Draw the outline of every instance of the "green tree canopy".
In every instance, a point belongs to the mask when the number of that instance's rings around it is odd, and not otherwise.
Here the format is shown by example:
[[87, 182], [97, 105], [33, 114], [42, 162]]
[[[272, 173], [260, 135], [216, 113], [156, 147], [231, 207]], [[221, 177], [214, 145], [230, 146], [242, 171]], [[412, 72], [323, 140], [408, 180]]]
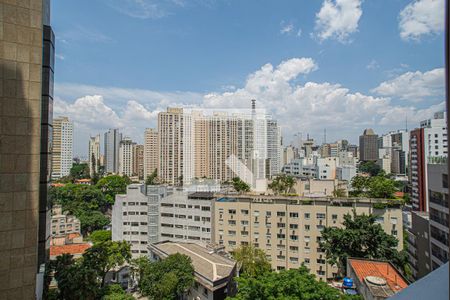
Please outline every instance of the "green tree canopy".
[[250, 190], [250, 186], [238, 177], [234, 177], [232, 180], [232, 184], [234, 188], [237, 192], [249, 192]]
[[112, 284], [106, 287], [105, 288], [104, 295], [102, 299], [105, 300], [134, 300], [135, 298], [131, 295], [126, 293], [119, 284]]
[[156, 185], [158, 182], [157, 173], [157, 169], [155, 169], [151, 174], [147, 176], [146, 181], [146, 185]]
[[278, 194], [285, 193], [283, 194], [290, 193], [295, 183], [295, 178], [289, 175], [283, 174], [276, 176], [268, 186], [275, 194]]
[[385, 176], [381, 175], [369, 177], [361, 176], [359, 175], [352, 178], [351, 185], [353, 189], [352, 194], [354, 196], [365, 196], [375, 198], [386, 198], [390, 199], [394, 198], [394, 194], [397, 190], [395, 181]]
[[[105, 288], [104, 283], [106, 273], [112, 269], [125, 263], [131, 259], [130, 246], [125, 242], [113, 242], [109, 241], [96, 244], [85, 252], [80, 259], [74, 260], [72, 255], [64, 254], [56, 258], [56, 260], [49, 265], [50, 270], [54, 270], [54, 276], [58, 285], [58, 297], [65, 300], [92, 299], [100, 299], [103, 294], [117, 293], [121, 292], [115, 288]], [[127, 300], [132, 298], [127, 297], [117, 298], [110, 298]]]
[[335, 299], [363, 299], [358, 296], [352, 297], [342, 295], [338, 290], [328, 286], [325, 282], [317, 281], [314, 275], [310, 274], [307, 268], [303, 266], [298, 269], [283, 270], [279, 272], [271, 272], [265, 273], [257, 277], [249, 277], [245, 276], [236, 278], [239, 288], [237, 296], [226, 298], [232, 300], [265, 299], [273, 300], [278, 299], [288, 300], [305, 299], [337, 300]]
[[[398, 240], [393, 236], [385, 232], [380, 224], [376, 223], [376, 216], [363, 214], [358, 216], [354, 210], [353, 215], [347, 214], [344, 217], [343, 228], [329, 227], [325, 227], [322, 232], [322, 239], [321, 246], [325, 251], [328, 262], [333, 265], [337, 265], [341, 274], [344, 275], [345, 273], [346, 262], [348, 257], [375, 259], [394, 261], [399, 261], [400, 254], [397, 250]], [[398, 266], [403, 269], [403, 265]]]
[[106, 242], [111, 240], [111, 230], [95, 230], [97, 231], [93, 231], [89, 236], [88, 239], [94, 243], [97, 243]]
[[90, 176], [89, 167], [87, 163], [74, 163], [71, 169], [70, 170], [70, 175], [73, 181], [74, 180], [79, 179], [90, 178]]
[[106, 199], [110, 205], [113, 205], [115, 200], [115, 195], [119, 194], [123, 194], [126, 192], [126, 188], [131, 182], [128, 177], [124, 177], [117, 175], [112, 175], [101, 178], [97, 183], [96, 187], [102, 191], [105, 195]]
[[251, 277], [266, 273], [271, 271], [271, 265], [266, 256], [265, 252], [261, 249], [257, 248], [252, 245], [243, 245], [235, 250], [233, 253], [233, 257], [236, 261], [238, 263], [238, 267], [242, 269], [244, 275]]
[[151, 300], [168, 300], [177, 299], [187, 291], [194, 283], [194, 269], [192, 265], [191, 260], [188, 256], [180, 254], [173, 254], [162, 260], [151, 262], [145, 257], [138, 259], [135, 263], [137, 267], [139, 275], [139, 282], [138, 286], [142, 295], [146, 296]]
[[359, 171], [361, 172], [368, 173], [372, 176], [378, 176], [381, 170], [381, 167], [373, 161], [367, 161], [365, 162], [361, 162], [359, 166]]

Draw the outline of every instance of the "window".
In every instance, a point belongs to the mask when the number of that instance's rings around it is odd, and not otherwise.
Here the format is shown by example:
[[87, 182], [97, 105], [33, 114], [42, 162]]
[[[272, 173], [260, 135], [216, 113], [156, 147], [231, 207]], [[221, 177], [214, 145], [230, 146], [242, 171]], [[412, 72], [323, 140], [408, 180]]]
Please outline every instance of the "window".
[[285, 228], [286, 226], [286, 224], [284, 223], [277, 223], [277, 227], [280, 228]]
[[236, 221], [234, 220], [229, 220], [228, 223], [229, 225], [234, 226], [236, 225]]
[[200, 221], [200, 216], [194, 216], [194, 221]]
[[325, 219], [325, 214], [323, 213], [317, 213], [316, 215], [317, 219], [322, 220], [320, 219]]
[[338, 217], [336, 214], [332, 214], [332, 220], [337, 220], [337, 216]]
[[284, 217], [285, 216], [285, 212], [277, 212], [277, 216], [280, 217]]
[[294, 241], [297, 241], [298, 240], [298, 236], [296, 235], [290, 235], [290, 239]]
[[306, 220], [310, 219], [310, 213], [304, 213], [304, 217]]
[[448, 174], [442, 174], [442, 184], [443, 188], [448, 188]]
[[277, 238], [280, 239], [285, 239], [285, 234], [277, 234]]
[[290, 229], [298, 229], [298, 224], [290, 224]]
[[202, 211], [210, 211], [210, 207], [206, 206], [202, 206]]
[[236, 235], [236, 231], [232, 230], [229, 230], [228, 233], [229, 236], [235, 236]]
[[242, 220], [241, 223], [242, 226], [246, 226], [250, 223], [246, 220]]
[[290, 245], [289, 250], [294, 252], [298, 252], [298, 248], [299, 250], [298, 246], [291, 246]]
[[310, 225], [304, 225], [304, 227], [305, 231], [309, 231], [310, 229]]
[[249, 211], [247, 210], [242, 209], [241, 212], [241, 214], [246, 215], [248, 215]]
[[235, 246], [236, 245], [236, 241], [228, 241], [228, 245], [233, 246]]
[[300, 216], [298, 215], [300, 214], [291, 212], [290, 214], [290, 218], [297, 218]]
[[234, 209], [229, 209], [228, 212], [230, 214], [236, 214], [236, 210]]

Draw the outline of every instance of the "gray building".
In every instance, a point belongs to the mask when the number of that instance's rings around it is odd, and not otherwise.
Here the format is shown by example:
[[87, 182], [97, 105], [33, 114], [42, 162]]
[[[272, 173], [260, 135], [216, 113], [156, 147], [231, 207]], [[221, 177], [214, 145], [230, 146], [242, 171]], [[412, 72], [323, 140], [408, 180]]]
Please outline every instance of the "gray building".
[[407, 250], [409, 263], [412, 269], [412, 274], [415, 279], [421, 278], [431, 271], [430, 254], [430, 226], [428, 212], [411, 212], [411, 227], [406, 231], [407, 237], [406, 252]]
[[364, 134], [359, 137], [359, 148], [360, 160], [364, 162], [367, 161], [377, 161], [379, 157], [378, 156], [378, 135], [376, 135], [372, 129], [365, 129], [363, 133]]
[[2, 268], [2, 281], [0, 291], [0, 299], [41, 299], [42, 294], [44, 267], [49, 255], [50, 218], [47, 203], [47, 188], [50, 178], [51, 144], [53, 92], [54, 38], [50, 25], [50, 1], [0, 1], [1, 14], [0, 25], [2, 29], [0, 70], [1, 102], [3, 108], [0, 112], [2, 123], [0, 134], [1, 145], [0, 150], [0, 262]]
[[448, 261], [449, 251], [449, 219], [448, 196], [448, 173], [447, 164], [441, 163], [443, 164], [428, 164], [427, 173], [428, 181], [429, 207], [430, 229], [430, 238], [431, 264], [432, 270], [435, 270]]
[[141, 184], [132, 184], [127, 187], [127, 193], [123, 195], [116, 195], [115, 202], [112, 211], [112, 241], [128, 241], [131, 245], [131, 253], [134, 258], [148, 253], [147, 245], [159, 241], [159, 204], [163, 198], [168, 196], [172, 190], [162, 186], [148, 186]]
[[104, 135], [104, 146], [105, 168], [105, 173], [119, 173], [119, 149], [120, 143], [122, 139], [122, 135], [119, 131], [119, 129], [109, 129]]

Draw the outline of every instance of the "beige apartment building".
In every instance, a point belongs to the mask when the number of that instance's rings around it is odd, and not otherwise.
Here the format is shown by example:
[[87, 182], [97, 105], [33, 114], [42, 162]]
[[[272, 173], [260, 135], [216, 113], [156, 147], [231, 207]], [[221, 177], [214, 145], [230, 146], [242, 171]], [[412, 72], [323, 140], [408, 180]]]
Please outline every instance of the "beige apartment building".
[[321, 280], [334, 277], [338, 269], [326, 263], [326, 254], [320, 249], [321, 230], [326, 226], [341, 226], [345, 214], [350, 213], [354, 210], [359, 214], [374, 214], [378, 216], [377, 220], [386, 232], [393, 235], [400, 241], [397, 249], [401, 250], [403, 238], [402, 213], [400, 208], [382, 209], [374, 209], [372, 204], [382, 200], [362, 199], [348, 199], [310, 198], [252, 195], [218, 195], [214, 203], [213, 212], [213, 242], [224, 246], [226, 251], [232, 251], [241, 245], [252, 244], [264, 250], [272, 264], [273, 269], [277, 270], [297, 268], [303, 263]]
[[52, 178], [57, 179], [69, 175], [73, 162], [73, 124], [68, 117], [61, 117], [53, 119], [52, 156]]
[[138, 176], [139, 179], [144, 179], [144, 145], [139, 145], [137, 144], [133, 146], [133, 172], [132, 172], [134, 176]]
[[185, 138], [184, 117], [182, 108], [168, 108], [166, 112], [160, 112], [158, 115], [158, 154], [160, 159], [158, 159], [158, 177], [166, 183], [173, 184], [178, 184], [183, 178], [184, 173], [183, 170], [184, 157], [185, 157], [183, 141], [187, 141], [189, 139]]
[[155, 169], [158, 169], [159, 154], [158, 137], [158, 133], [157, 129], [151, 128], [146, 128], [144, 135], [144, 147], [143, 160], [144, 158], [143, 175], [144, 179], [145, 179], [154, 172]]
[[55, 205], [52, 210], [51, 225], [52, 233], [52, 237], [59, 237], [64, 236], [68, 234], [76, 233], [80, 234], [80, 221], [76, 217], [69, 215], [63, 214], [61, 205]]

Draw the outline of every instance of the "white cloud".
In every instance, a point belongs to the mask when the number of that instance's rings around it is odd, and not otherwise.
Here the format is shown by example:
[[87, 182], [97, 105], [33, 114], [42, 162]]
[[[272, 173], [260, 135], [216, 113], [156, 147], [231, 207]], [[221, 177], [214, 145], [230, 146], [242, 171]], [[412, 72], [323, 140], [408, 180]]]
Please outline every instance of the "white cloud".
[[405, 40], [419, 40], [424, 35], [434, 34], [442, 32], [444, 30], [445, 12], [445, 5], [444, 0], [415, 0], [409, 4], [400, 12], [399, 19], [400, 37]]
[[289, 34], [293, 32], [294, 30], [294, 25], [291, 23], [284, 24], [284, 22], [282, 22], [282, 26], [280, 30], [280, 33], [283, 34]]
[[380, 67], [379, 63], [375, 60], [374, 59], [365, 67], [369, 70], [371, 70], [378, 69]]
[[407, 72], [394, 78], [391, 80], [383, 82], [371, 91], [383, 96], [387, 96], [415, 102], [421, 101], [428, 97], [444, 97], [444, 87], [445, 81], [443, 68], [439, 68], [424, 72], [417, 71], [415, 72]]
[[335, 39], [338, 41], [343, 43], [348, 42], [351, 34], [357, 32], [358, 28], [358, 23], [362, 14], [361, 4], [361, 0], [324, 0], [324, 1], [320, 10], [316, 15], [316, 35], [321, 42], [327, 39]]
[[[329, 140], [345, 138], [357, 143], [356, 138], [367, 127], [372, 127], [379, 133], [403, 127], [405, 116], [414, 127], [421, 120], [429, 117], [435, 112], [445, 107], [441, 100], [432, 102], [431, 106], [419, 108], [413, 105], [403, 105], [397, 104], [387, 97], [378, 97], [352, 91], [336, 83], [307, 81], [305, 76], [319, 68], [312, 58], [292, 58], [277, 65], [267, 64], [249, 75], [242, 87], [228, 91], [204, 94], [184, 92], [165, 93], [145, 90], [87, 86], [71, 84], [57, 85], [55, 94], [64, 100], [55, 100], [55, 115], [61, 114], [68, 115], [76, 124], [76, 153], [85, 153], [89, 134], [103, 133], [110, 127], [120, 127], [125, 134], [141, 143], [145, 127], [156, 126], [157, 114], [168, 106], [181, 106], [200, 107], [213, 110], [250, 108], [250, 99], [257, 99], [257, 108], [264, 108], [279, 121], [287, 142], [292, 134], [299, 131], [310, 134], [320, 140], [324, 128], [327, 128]], [[427, 72], [421, 77], [430, 77]], [[69, 94], [79, 95], [73, 98]], [[76, 99], [72, 104], [69, 99]]]

